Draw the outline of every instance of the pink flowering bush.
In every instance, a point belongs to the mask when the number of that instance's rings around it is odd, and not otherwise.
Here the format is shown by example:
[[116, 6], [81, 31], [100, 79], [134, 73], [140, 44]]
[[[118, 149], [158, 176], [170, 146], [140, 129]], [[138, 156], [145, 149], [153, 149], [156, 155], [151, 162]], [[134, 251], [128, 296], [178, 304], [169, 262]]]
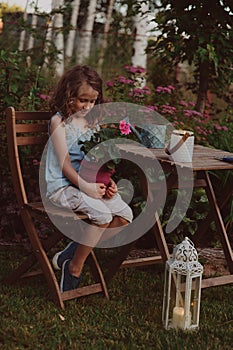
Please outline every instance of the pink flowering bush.
[[233, 142], [232, 144], [233, 136], [233, 109], [229, 106], [222, 117], [217, 119], [215, 117], [212, 123], [212, 133], [208, 138], [210, 145], [214, 146], [214, 147], [228, 151], [233, 153]]
[[151, 91], [149, 87], [143, 84], [144, 80], [145, 69], [140, 67], [125, 66], [125, 76], [117, 76], [113, 78], [113, 80], [106, 82], [106, 93], [112, 102], [125, 102], [142, 104], [146, 104], [149, 96], [151, 95]]
[[142, 67], [125, 66], [125, 75], [116, 77], [106, 83], [106, 92], [111, 101], [115, 102], [119, 102], [123, 101], [137, 104], [141, 104], [159, 113], [171, 123], [173, 124], [175, 129], [183, 129], [193, 131], [195, 135], [195, 139], [196, 143], [215, 146], [213, 142], [217, 139], [224, 139], [229, 130], [228, 123], [223, 119], [219, 122], [213, 118], [214, 112], [208, 104], [203, 114], [195, 110], [195, 101], [185, 101], [180, 95], [180, 93], [175, 86], [171, 85], [151, 87], [145, 84], [145, 71]]

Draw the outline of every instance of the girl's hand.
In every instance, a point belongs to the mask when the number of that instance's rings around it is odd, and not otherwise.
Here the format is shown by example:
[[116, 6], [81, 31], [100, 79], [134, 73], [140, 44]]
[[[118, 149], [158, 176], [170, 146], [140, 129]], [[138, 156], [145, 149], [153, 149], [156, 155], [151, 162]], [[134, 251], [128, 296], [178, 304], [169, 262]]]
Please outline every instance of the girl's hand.
[[96, 199], [100, 199], [105, 195], [106, 191], [106, 186], [102, 183], [89, 183], [84, 180], [79, 176], [79, 189], [84, 192], [89, 196]]
[[115, 183], [111, 178], [110, 181], [109, 185], [106, 190], [105, 195], [104, 197], [107, 198], [112, 198], [115, 194], [116, 196], [117, 191], [118, 191], [116, 183]]

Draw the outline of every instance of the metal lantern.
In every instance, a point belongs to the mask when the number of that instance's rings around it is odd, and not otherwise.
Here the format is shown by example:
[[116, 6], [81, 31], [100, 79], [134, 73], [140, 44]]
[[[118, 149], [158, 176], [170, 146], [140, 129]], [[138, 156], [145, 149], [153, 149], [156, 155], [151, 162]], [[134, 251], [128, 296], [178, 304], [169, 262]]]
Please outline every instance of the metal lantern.
[[203, 266], [198, 261], [198, 255], [192, 241], [186, 237], [183, 241], [174, 248], [172, 258], [166, 262], [165, 271], [165, 277], [164, 292], [162, 317], [163, 323], [166, 329], [175, 328], [175, 329], [192, 330], [198, 328], [199, 323], [201, 288], [201, 282], [203, 270]]

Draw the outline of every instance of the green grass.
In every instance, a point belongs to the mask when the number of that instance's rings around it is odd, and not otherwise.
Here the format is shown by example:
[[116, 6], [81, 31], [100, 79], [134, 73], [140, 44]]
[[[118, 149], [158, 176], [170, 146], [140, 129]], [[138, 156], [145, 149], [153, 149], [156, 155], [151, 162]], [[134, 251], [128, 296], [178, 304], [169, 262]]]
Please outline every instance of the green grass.
[[[42, 277], [32, 278], [11, 286], [6, 286], [1, 281], [0, 288], [0, 346], [1, 350], [41, 349], [45, 350], [106, 349], [129, 349], [182, 350], [186, 349], [201, 350], [223, 350], [232, 349], [233, 333], [233, 290], [232, 285], [206, 289], [202, 291], [200, 322], [199, 331], [185, 332], [172, 330], [168, 331], [164, 329], [161, 321], [163, 286], [163, 266], [157, 265], [145, 268], [121, 269], [109, 285], [110, 301], [107, 300], [100, 294], [65, 302], [66, 309], [63, 311], [55, 307], [53, 303], [47, 299], [48, 294], [47, 285]], [[5, 251], [0, 251], [0, 259], [1, 265], [0, 280], [22, 259], [22, 252], [15, 250], [10, 251], [7, 247]]]

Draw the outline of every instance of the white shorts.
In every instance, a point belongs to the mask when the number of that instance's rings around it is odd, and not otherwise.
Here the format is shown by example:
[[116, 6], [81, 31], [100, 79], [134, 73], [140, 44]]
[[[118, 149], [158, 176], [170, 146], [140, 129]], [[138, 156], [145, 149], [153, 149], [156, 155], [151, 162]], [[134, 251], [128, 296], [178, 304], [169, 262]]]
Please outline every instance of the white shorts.
[[73, 186], [68, 186], [61, 188], [51, 195], [49, 198], [54, 204], [63, 207], [73, 210], [75, 212], [81, 212], [87, 215], [90, 220], [97, 225], [101, 225], [109, 223], [112, 221], [114, 216], [118, 216], [123, 218], [130, 223], [133, 219], [133, 214], [131, 209], [128, 204], [123, 201], [121, 197], [118, 193], [109, 199], [96, 199], [89, 196], [82, 192], [77, 188]]

